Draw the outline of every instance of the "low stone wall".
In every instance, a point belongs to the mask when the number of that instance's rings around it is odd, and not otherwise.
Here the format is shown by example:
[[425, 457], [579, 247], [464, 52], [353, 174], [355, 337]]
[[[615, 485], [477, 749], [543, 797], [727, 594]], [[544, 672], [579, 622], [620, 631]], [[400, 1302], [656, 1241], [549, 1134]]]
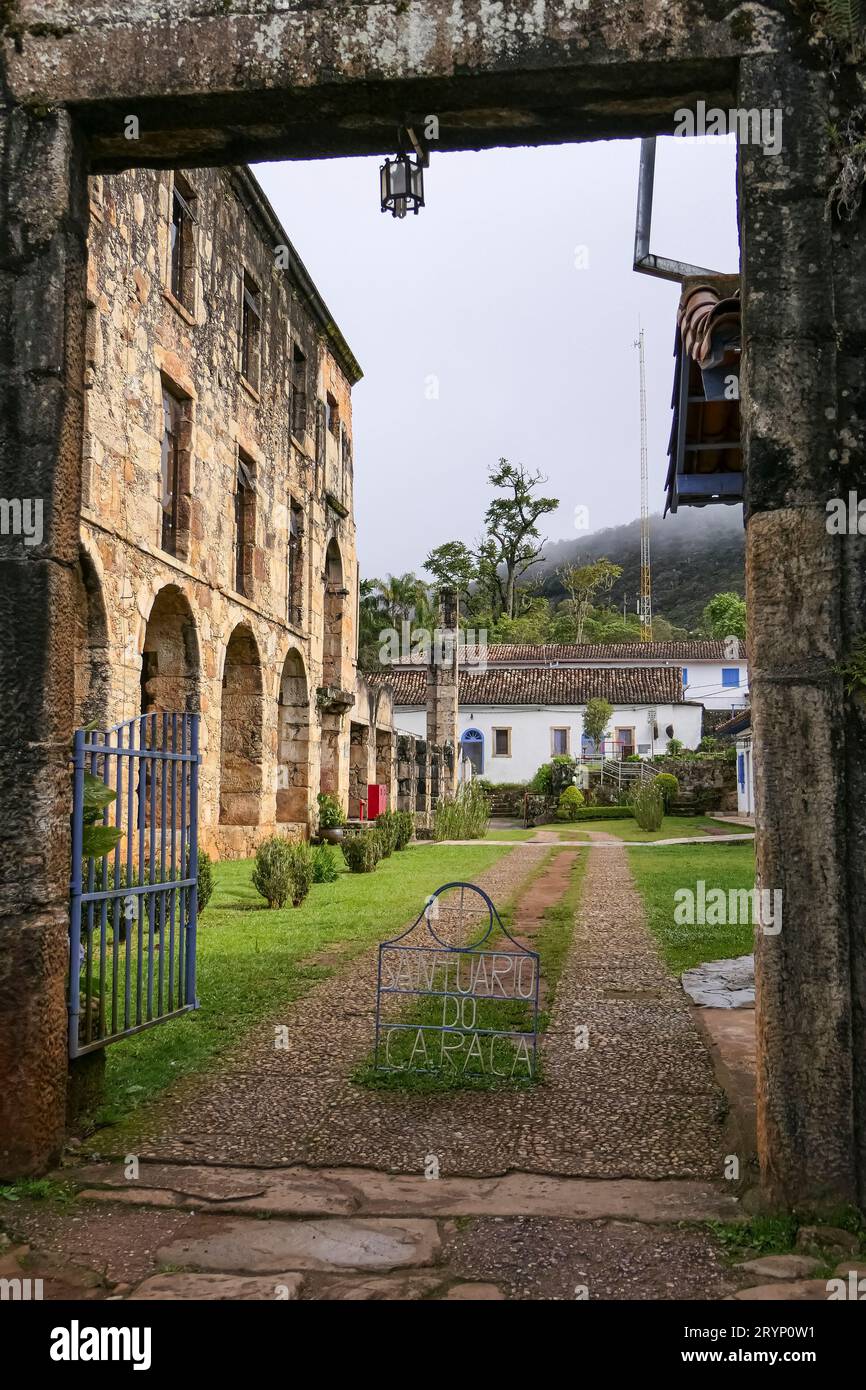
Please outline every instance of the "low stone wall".
[[737, 811], [736, 765], [722, 757], [707, 755], [690, 758], [667, 756], [653, 763], [654, 771], [674, 774], [679, 784], [678, 804], [696, 803], [696, 809], [704, 810]]

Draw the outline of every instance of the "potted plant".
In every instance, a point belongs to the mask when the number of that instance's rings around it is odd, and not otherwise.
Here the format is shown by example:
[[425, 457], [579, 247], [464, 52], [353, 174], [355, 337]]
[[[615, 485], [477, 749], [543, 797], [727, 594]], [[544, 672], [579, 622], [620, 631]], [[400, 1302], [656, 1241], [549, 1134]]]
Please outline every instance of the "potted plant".
[[345, 818], [339, 802], [331, 794], [319, 793], [318, 798], [320, 839], [330, 843], [338, 843], [343, 839]]

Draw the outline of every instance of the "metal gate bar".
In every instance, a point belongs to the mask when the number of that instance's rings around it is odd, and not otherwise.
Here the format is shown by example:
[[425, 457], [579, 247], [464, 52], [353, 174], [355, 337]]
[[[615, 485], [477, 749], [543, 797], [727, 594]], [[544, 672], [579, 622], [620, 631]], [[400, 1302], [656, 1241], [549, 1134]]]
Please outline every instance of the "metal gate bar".
[[[79, 730], [74, 736], [69, 995], [69, 1054], [73, 1058], [197, 1008], [195, 958], [197, 925], [199, 716], [191, 713], [147, 713], [105, 731]], [[85, 770], [103, 782], [115, 795], [102, 812], [102, 824], [123, 831], [114, 850], [99, 858], [83, 858]]]

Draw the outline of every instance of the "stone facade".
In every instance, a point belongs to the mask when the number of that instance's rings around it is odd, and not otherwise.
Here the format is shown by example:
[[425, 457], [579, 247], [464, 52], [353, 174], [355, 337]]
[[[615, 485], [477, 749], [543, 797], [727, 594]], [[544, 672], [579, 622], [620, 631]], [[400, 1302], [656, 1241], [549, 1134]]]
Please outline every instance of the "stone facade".
[[[77, 588], [76, 721], [112, 725], [149, 711], [201, 711], [200, 843], [217, 856], [249, 854], [268, 833], [304, 834], [314, 820], [318, 790], [332, 791], [349, 811], [350, 782], [381, 780], [391, 789], [394, 739], [388, 698], [356, 683], [357, 561], [355, 547], [351, 390], [361, 371], [248, 169], [140, 171], [91, 179], [81, 550]], [[368, 754], [361, 769], [357, 748], [361, 736]]]

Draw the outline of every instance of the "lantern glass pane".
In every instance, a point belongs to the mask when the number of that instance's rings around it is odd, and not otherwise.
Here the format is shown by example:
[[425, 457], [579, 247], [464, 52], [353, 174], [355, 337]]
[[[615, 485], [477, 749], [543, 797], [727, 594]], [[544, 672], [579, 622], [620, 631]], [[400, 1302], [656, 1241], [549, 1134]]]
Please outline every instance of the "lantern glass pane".
[[407, 168], [404, 160], [398, 159], [391, 167], [391, 191], [396, 196], [404, 195], [407, 191]]
[[423, 169], [421, 165], [412, 166], [411, 173], [411, 190], [414, 197], [420, 201], [423, 201]]

